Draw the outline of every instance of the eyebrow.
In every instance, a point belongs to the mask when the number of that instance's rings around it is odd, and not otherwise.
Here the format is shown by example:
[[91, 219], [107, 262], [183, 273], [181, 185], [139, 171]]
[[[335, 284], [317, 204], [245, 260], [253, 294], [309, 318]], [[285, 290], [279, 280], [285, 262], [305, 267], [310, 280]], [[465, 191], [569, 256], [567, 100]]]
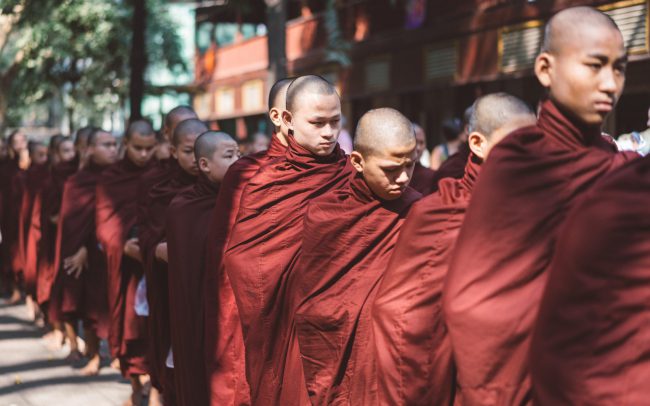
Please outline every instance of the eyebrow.
[[320, 116], [312, 117], [308, 118], [308, 120], [326, 120], [331, 119], [340, 118], [340, 114], [337, 114], [337, 115], [329, 117], [324, 116]]
[[[610, 60], [608, 56], [601, 54], [593, 53], [595, 54], [588, 54], [587, 56], [591, 58], [595, 58], [604, 63], [608, 62]], [[628, 60], [628, 53], [626, 50], [626, 53], [622, 56], [615, 59], [615, 62], [627, 62]]]

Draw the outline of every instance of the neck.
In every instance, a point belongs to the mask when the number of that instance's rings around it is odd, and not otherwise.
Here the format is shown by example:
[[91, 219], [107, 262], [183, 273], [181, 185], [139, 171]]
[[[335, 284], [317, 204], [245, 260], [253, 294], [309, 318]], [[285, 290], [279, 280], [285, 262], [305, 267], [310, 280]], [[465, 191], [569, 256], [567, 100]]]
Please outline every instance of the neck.
[[275, 135], [283, 146], [288, 146], [288, 142], [286, 137], [285, 136], [278, 127], [277, 129], [276, 127]]

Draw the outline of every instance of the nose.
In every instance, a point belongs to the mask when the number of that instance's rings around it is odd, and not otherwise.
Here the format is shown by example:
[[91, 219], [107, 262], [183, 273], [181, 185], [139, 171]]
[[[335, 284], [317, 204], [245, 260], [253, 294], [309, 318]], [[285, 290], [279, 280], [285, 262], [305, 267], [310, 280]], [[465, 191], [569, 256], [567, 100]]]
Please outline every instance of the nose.
[[395, 181], [397, 184], [402, 185], [408, 184], [410, 180], [410, 177], [407, 171], [406, 170], [402, 170], [399, 175]]
[[623, 77], [618, 77], [620, 76], [611, 66], [606, 69], [602, 69], [602, 76], [600, 82], [600, 90], [605, 93], [609, 94], [610, 96], [614, 96], [618, 93], [619, 87], [619, 83], [621, 87], [624, 79]]

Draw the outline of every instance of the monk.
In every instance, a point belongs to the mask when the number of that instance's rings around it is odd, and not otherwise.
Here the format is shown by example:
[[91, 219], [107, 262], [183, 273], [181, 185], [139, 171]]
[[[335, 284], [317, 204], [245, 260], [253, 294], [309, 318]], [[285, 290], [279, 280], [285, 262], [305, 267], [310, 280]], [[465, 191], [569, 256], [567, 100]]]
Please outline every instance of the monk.
[[216, 202], [219, 186], [229, 166], [239, 158], [239, 151], [237, 143], [228, 133], [208, 131], [200, 135], [196, 140], [194, 147], [194, 153], [200, 172], [195, 185], [174, 197], [168, 208], [166, 230], [169, 261], [168, 267], [171, 335], [174, 363], [174, 371], [177, 405], [208, 405], [208, 392], [204, 373], [203, 328], [203, 283], [207, 250], [205, 245], [208, 232], [208, 223]]
[[453, 247], [464, 217], [481, 165], [487, 157], [490, 149], [515, 128], [535, 124], [536, 118], [530, 109], [518, 99], [503, 92], [480, 97], [474, 104], [469, 129], [469, 146], [472, 152], [466, 164], [464, 178], [445, 178], [440, 181], [438, 191], [414, 204], [402, 228], [373, 305], [373, 326], [380, 404], [389, 405], [452, 405], [454, 399], [455, 377], [450, 345], [441, 309], [443, 285]]
[[68, 179], [64, 188], [57, 232], [57, 254], [55, 262], [59, 268], [59, 277], [61, 281], [61, 308], [66, 334], [70, 342], [70, 354], [67, 359], [74, 362], [80, 360], [81, 356], [77, 346], [76, 324], [79, 319], [83, 321], [86, 352], [89, 361], [82, 371], [83, 375], [97, 375], [100, 369], [99, 338], [107, 336], [106, 267], [105, 258], [99, 249], [95, 231], [95, 218], [96, 186], [103, 171], [117, 160], [117, 144], [114, 136], [106, 131], [97, 128], [88, 138], [87, 161], [80, 171]]
[[543, 48], [535, 63], [535, 74], [548, 93], [548, 99], [542, 103], [536, 126], [523, 128], [509, 135], [491, 151], [490, 159], [483, 166], [452, 256], [443, 294], [444, 311], [458, 373], [459, 398], [462, 404], [518, 405], [532, 403], [528, 359], [530, 339], [561, 225], [575, 202], [601, 178], [633, 156], [616, 152], [614, 146], [601, 136], [600, 126], [621, 95], [625, 77], [626, 53], [622, 36], [615, 23], [605, 14], [588, 7], [577, 7], [563, 10], [552, 17], [546, 28]]
[[557, 244], [557, 251], [550, 269], [531, 346], [531, 371], [535, 402], [540, 405], [593, 405], [597, 404], [638, 405], [648, 403], [647, 378], [650, 374], [650, 362], [647, 343], [648, 331], [650, 264], [650, 156], [630, 163], [608, 176], [588, 193], [568, 216]]
[[427, 195], [431, 193], [434, 186], [434, 180], [433, 180], [435, 173], [432, 169], [425, 167], [420, 163], [420, 159], [426, 148], [426, 136], [424, 130], [417, 124], [413, 123], [416, 139], [416, 160], [413, 175], [409, 185], [414, 189], [423, 195]]
[[109, 345], [112, 357], [119, 359], [122, 375], [131, 381], [132, 392], [130, 399], [125, 405], [139, 405], [142, 400], [142, 388], [140, 377], [149, 373], [145, 358], [147, 343], [146, 318], [135, 312], [136, 290], [144, 272], [142, 261], [137, 242], [135, 225], [136, 221], [138, 188], [141, 176], [152, 166], [152, 160], [157, 143], [154, 131], [150, 124], [143, 120], [136, 120], [129, 125], [123, 139], [125, 154], [124, 158], [109, 167], [102, 173], [97, 186], [96, 217], [96, 227], [97, 239], [103, 247], [107, 265], [108, 283], [108, 300], [110, 320]]
[[172, 139], [171, 153], [175, 161], [170, 168], [176, 168], [168, 177], [152, 187], [148, 198], [150, 202], [146, 214], [147, 221], [139, 226], [138, 233], [138, 243], [144, 264], [149, 311], [148, 322], [149, 340], [147, 353], [152, 383], [163, 395], [165, 404], [175, 404], [174, 378], [171, 366], [171, 348], [169, 302], [168, 297], [167, 252], [165, 234], [166, 212], [171, 201], [177, 194], [193, 185], [199, 172], [194, 155], [194, 144], [199, 135], [208, 130], [207, 126], [199, 119], [189, 119], [181, 122], [175, 127]]
[[224, 262], [237, 302], [246, 350], [246, 373], [250, 388], [252, 405], [284, 404], [305, 404], [309, 402], [302, 375], [302, 368], [296, 346], [291, 343], [290, 331], [291, 321], [287, 310], [289, 295], [287, 280], [290, 276], [301, 245], [302, 221], [306, 207], [310, 200], [330, 190], [343, 186], [348, 180], [350, 172], [346, 157], [337, 144], [341, 116], [340, 99], [334, 87], [321, 77], [310, 75], [295, 79], [287, 88], [286, 109], [281, 115], [289, 129], [288, 148], [285, 157], [263, 167], [248, 183], [242, 195], [236, 222], [231, 231]]
[[354, 171], [347, 186], [337, 190], [332, 190], [312, 200], [306, 210], [300, 255], [292, 275], [292, 301], [295, 305], [295, 327], [304, 369], [307, 388], [312, 405], [338, 404], [356, 405], [377, 403], [375, 361], [371, 351], [372, 339], [371, 308], [378, 284], [383, 274], [410, 206], [421, 197], [420, 193], [408, 187], [417, 157], [416, 140], [412, 123], [398, 111], [387, 107], [368, 111], [359, 121], [350, 158]]
[[282, 114], [286, 109], [286, 91], [293, 79], [281, 79], [271, 87], [268, 98], [269, 118], [274, 126], [274, 133], [268, 150], [243, 157], [231, 165], [223, 179], [214, 209], [211, 217], [206, 246], [207, 250], [204, 292], [206, 380], [208, 383], [211, 406], [249, 404], [250, 395], [245, 373], [244, 348], [240, 320], [234, 295], [223, 263], [221, 259], [237, 215], [240, 201], [244, 188], [259, 169], [275, 159], [283, 157], [286, 150], [288, 132], [288, 128], [282, 119]]

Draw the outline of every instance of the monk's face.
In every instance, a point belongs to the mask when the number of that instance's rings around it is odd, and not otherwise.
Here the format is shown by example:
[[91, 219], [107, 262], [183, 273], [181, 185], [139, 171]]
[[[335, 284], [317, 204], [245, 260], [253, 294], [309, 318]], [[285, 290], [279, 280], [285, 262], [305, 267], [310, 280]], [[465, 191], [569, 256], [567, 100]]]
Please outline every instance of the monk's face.
[[199, 169], [194, 154], [194, 143], [199, 134], [193, 134], [180, 137], [179, 145], [172, 146], [171, 151], [172, 155], [176, 158], [180, 167], [187, 173], [196, 177], [199, 173]]
[[283, 115], [283, 119], [293, 134], [295, 141], [301, 146], [317, 156], [326, 156], [331, 154], [334, 150], [336, 146], [340, 130], [341, 110], [340, 100], [337, 94], [327, 95], [315, 93], [306, 93], [300, 96], [300, 103], [296, 103], [299, 107], [293, 112], [284, 111]]
[[383, 200], [393, 200], [399, 198], [407, 187], [412, 177], [417, 155], [415, 142], [407, 145], [395, 145], [386, 147], [363, 155], [356, 151], [352, 151], [351, 158], [352, 164], [357, 171], [362, 174], [367, 185], [376, 196]]
[[16, 152], [20, 152], [26, 150], [27, 148], [27, 138], [24, 134], [19, 132], [14, 135], [12, 141], [11, 145], [11, 149]]
[[561, 110], [582, 124], [588, 126], [600, 126], [605, 118], [614, 108], [623, 90], [627, 57], [622, 36], [618, 30], [598, 25], [591, 26], [583, 25], [579, 31], [581, 35], [573, 35], [569, 38], [561, 38], [558, 45], [554, 51], [540, 54], [536, 61], [535, 68], [536, 74], [542, 85], [548, 89], [550, 98], [556, 103]]
[[127, 158], [136, 165], [140, 167], [144, 166], [152, 159], [157, 142], [154, 133], [145, 135], [136, 132], [131, 135], [130, 139], [125, 139], [124, 145]]
[[43, 165], [47, 163], [48, 157], [48, 152], [47, 148], [43, 145], [39, 145], [35, 147], [30, 157], [32, 166], [33, 165]]
[[419, 161], [423, 153], [426, 148], [426, 138], [423, 129], [418, 126], [419, 127], [415, 127], [416, 149], [416, 161]]
[[67, 140], [60, 143], [58, 147], [57, 154], [57, 158], [58, 162], [68, 162], [74, 159], [75, 153], [74, 145], [71, 140]]
[[87, 152], [92, 161], [99, 166], [106, 166], [115, 163], [118, 158], [118, 148], [116, 140], [112, 134], [105, 132], [100, 132], [97, 136], [93, 145], [89, 145]]
[[211, 159], [201, 158], [199, 164], [201, 171], [206, 174], [209, 180], [214, 183], [221, 183], [228, 169], [239, 157], [239, 149], [238, 144], [234, 141], [221, 141], [212, 156]]

